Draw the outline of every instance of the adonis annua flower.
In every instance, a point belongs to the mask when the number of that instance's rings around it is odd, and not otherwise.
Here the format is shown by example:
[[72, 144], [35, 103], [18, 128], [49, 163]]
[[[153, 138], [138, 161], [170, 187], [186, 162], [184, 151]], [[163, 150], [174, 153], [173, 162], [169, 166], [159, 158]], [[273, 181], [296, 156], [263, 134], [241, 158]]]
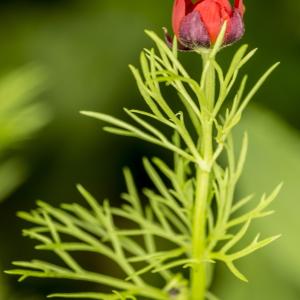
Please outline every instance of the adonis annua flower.
[[[233, 7], [228, 0], [199, 0], [194, 3], [190, 0], [175, 0], [173, 8], [173, 16], [172, 20], [173, 30], [178, 41], [180, 50], [195, 50], [199, 48], [210, 48], [215, 43], [218, 36], [224, 23], [227, 22], [227, 26], [223, 44], [225, 46], [233, 43], [239, 40], [243, 35], [245, 30], [244, 27], [243, 17], [245, 10], [243, 0], [235, 0]], [[169, 44], [172, 44], [172, 39], [166, 31], [166, 37]]]

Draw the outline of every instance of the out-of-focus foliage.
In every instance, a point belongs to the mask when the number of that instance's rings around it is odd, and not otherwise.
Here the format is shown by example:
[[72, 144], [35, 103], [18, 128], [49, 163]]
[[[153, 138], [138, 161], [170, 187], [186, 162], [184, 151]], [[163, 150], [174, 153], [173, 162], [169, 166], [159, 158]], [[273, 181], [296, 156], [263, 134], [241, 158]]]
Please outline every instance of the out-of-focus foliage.
[[20, 159], [15, 157], [14, 150], [23, 142], [31, 138], [34, 133], [46, 124], [49, 120], [49, 113], [44, 103], [31, 101], [44, 90], [45, 80], [44, 72], [37, 67], [28, 66], [14, 72], [0, 79], [0, 201], [4, 199], [25, 179], [26, 173], [26, 164]]
[[0, 201], [6, 197], [24, 180], [26, 172], [26, 167], [23, 161], [15, 157], [13, 150], [26, 140], [32, 137], [34, 133], [49, 121], [49, 115], [44, 103], [31, 102], [44, 88], [44, 73], [36, 67], [30, 66], [14, 72], [7, 76], [3, 77], [0, 81], [0, 183]]

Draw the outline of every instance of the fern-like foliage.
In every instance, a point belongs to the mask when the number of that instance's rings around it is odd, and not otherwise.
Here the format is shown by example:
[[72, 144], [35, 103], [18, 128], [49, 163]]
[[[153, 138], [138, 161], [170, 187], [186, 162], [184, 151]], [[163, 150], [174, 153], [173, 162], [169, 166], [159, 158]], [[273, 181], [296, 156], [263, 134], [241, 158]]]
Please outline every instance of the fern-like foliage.
[[[203, 263], [210, 269], [217, 260], [225, 263], [231, 272], [240, 279], [246, 281], [246, 277], [235, 267], [235, 262], [274, 241], [278, 236], [262, 239], [258, 235], [248, 245], [238, 247], [240, 242], [245, 236], [252, 221], [273, 213], [268, 208], [280, 190], [280, 185], [268, 196], [264, 195], [253, 209], [244, 210], [252, 197], [248, 196], [242, 199], [235, 199], [236, 185], [241, 174], [246, 156], [248, 141], [246, 134], [237, 156], [231, 132], [238, 123], [248, 103], [276, 66], [271, 67], [246, 94], [247, 76], [244, 76], [238, 88], [234, 89], [240, 70], [254, 54], [255, 50], [247, 53], [247, 46], [242, 46], [234, 56], [227, 72], [224, 74], [214, 57], [222, 44], [225, 28], [211, 52], [202, 54], [206, 57], [200, 83], [191, 77], [178, 60], [176, 42], [173, 49], [169, 49], [163, 40], [152, 32], [146, 31], [158, 49], [144, 50], [141, 55], [141, 71], [130, 66], [144, 100], [148, 107], [147, 111], [124, 109], [134, 123], [129, 123], [101, 113], [83, 112], [83, 114], [100, 120], [109, 124], [104, 130], [115, 134], [138, 138], [170, 150], [174, 158], [172, 166], [158, 158], [143, 159], [145, 169], [154, 186], [143, 190], [143, 194], [139, 193], [129, 168], [124, 170], [127, 192], [122, 195], [125, 204], [120, 208], [111, 206], [107, 199], [100, 203], [80, 185], [78, 189], [87, 203], [88, 207], [74, 203], [55, 208], [45, 202], [38, 202], [38, 208], [30, 212], [20, 212], [18, 216], [34, 225], [31, 229], [24, 230], [24, 235], [38, 241], [37, 250], [54, 252], [62, 261], [63, 265], [56, 265], [45, 261], [35, 260], [28, 262], [13, 262], [18, 268], [7, 272], [19, 276], [22, 281], [28, 277], [53, 278], [87, 281], [111, 287], [112, 293], [106, 294], [93, 292], [52, 294], [48, 297], [95, 299], [167, 299], [182, 300], [189, 299], [190, 281], [187, 273]], [[202, 257], [194, 257], [194, 240], [196, 200], [197, 196], [205, 187], [198, 184], [197, 172], [209, 174], [209, 191], [203, 216], [204, 227], [204, 249]], [[93, 272], [78, 263], [74, 258], [73, 253], [82, 251], [106, 256], [122, 270], [124, 275], [118, 279], [107, 275]], [[218, 82], [218, 93], [213, 103], [208, 96], [209, 83], [207, 79], [211, 70], [217, 74]], [[206, 158], [202, 150], [208, 124], [212, 127], [213, 142], [211, 155]], [[175, 90], [183, 110], [174, 110], [173, 106], [174, 99], [166, 100], [162, 88], [165, 85]], [[152, 273], [158, 275], [155, 284], [148, 275]], [[216, 299], [208, 290], [206, 294], [207, 299]], [[225, 100], [232, 97], [233, 101], [225, 104]], [[140, 199], [146, 197], [147, 201]]]

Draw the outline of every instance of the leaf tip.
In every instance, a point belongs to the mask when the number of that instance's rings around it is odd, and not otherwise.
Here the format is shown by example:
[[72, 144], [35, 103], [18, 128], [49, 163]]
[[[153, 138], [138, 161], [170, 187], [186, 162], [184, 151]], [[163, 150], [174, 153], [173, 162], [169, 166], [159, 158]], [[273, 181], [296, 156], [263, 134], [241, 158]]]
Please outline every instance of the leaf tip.
[[284, 235], [281, 234], [277, 234], [279, 235], [274, 236], [272, 241], [274, 242], [275, 241], [279, 239]]

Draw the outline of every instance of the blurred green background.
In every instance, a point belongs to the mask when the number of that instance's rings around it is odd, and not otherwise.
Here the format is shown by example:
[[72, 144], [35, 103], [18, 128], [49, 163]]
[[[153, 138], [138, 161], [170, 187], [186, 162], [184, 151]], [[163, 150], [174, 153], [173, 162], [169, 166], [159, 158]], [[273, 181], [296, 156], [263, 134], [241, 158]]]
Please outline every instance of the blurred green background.
[[[141, 157], [145, 155], [158, 155], [166, 157], [168, 153], [138, 141], [108, 135], [100, 131], [99, 123], [78, 114], [79, 110], [94, 110], [122, 116], [122, 107], [141, 107], [142, 102], [128, 68], [129, 63], [137, 64], [140, 50], [150, 44], [143, 31], [146, 27], [160, 33], [162, 25], [170, 27], [172, 1], [110, 0], [9, 0], [0, 2], [0, 76], [4, 77], [12, 71], [34, 63], [42, 68], [47, 77], [45, 85], [36, 102], [43, 103], [51, 115], [51, 121], [45, 111], [33, 114], [32, 118], [39, 115], [50, 123], [24, 144], [11, 147], [11, 151], [25, 162], [29, 170], [27, 178], [10, 197], [0, 204], [0, 266], [7, 270], [12, 260], [32, 259], [32, 242], [21, 238], [20, 230], [25, 225], [15, 217], [16, 211], [33, 208], [36, 198], [53, 203], [82, 201], [75, 188], [75, 184], [80, 182], [101, 200], [107, 196], [117, 202], [119, 193], [124, 189], [121, 168], [125, 165], [130, 166], [140, 180], [139, 185], [143, 186], [147, 181], [140, 165]], [[282, 64], [256, 97], [237, 135], [245, 129], [249, 132], [250, 138], [249, 158], [241, 185], [241, 193], [270, 191], [277, 183], [284, 181], [285, 185], [280, 197], [274, 205], [276, 215], [255, 224], [255, 229], [267, 234], [282, 233], [283, 237], [275, 244], [242, 261], [240, 265], [250, 280], [249, 285], [239, 282], [223, 267], [217, 270], [214, 290], [223, 299], [292, 300], [300, 299], [300, 260], [299, 256], [300, 240], [300, 205], [298, 188], [300, 179], [300, 140], [299, 136], [300, 86], [298, 82], [300, 77], [300, 4], [299, 0], [279, 1], [252, 0], [247, 3], [246, 23], [247, 31], [244, 41], [252, 47], [259, 47], [259, 52], [247, 68], [252, 82], [273, 62], [280, 60]], [[0, 276], [0, 300], [28, 299], [33, 300], [45, 299], [45, 294], [51, 291], [59, 291], [70, 283], [32, 280], [18, 284], [14, 278]], [[197, 75], [201, 67], [195, 54], [181, 54], [182, 58], [190, 72]], [[220, 59], [226, 63], [238, 45], [223, 51]], [[8, 100], [0, 94], [0, 107]], [[102, 262], [93, 262], [100, 267]], [[25, 125], [19, 120], [20, 127]]]

